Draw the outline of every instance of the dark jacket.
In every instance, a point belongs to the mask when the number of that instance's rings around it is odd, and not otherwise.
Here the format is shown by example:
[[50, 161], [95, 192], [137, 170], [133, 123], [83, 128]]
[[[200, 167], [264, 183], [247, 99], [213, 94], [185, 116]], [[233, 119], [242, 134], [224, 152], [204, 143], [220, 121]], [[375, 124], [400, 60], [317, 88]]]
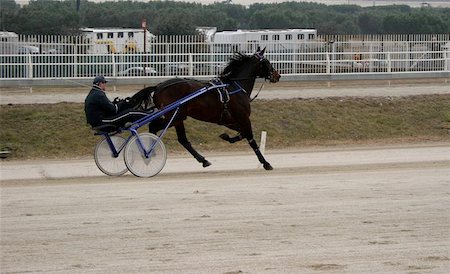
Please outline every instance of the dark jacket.
[[105, 118], [110, 117], [117, 114], [119, 110], [117, 106], [110, 101], [107, 97], [104, 91], [99, 88], [99, 87], [94, 85], [85, 100], [85, 111], [87, 122], [93, 127], [95, 127], [103, 124], [102, 121]]

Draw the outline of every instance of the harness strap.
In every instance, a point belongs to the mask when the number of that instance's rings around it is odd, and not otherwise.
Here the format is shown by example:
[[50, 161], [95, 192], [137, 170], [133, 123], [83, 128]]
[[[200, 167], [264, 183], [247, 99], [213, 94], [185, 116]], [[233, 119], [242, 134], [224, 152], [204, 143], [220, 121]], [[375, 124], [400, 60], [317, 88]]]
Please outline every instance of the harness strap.
[[223, 122], [225, 115], [230, 115], [229, 111], [228, 110], [228, 103], [230, 99], [230, 95], [228, 91], [227, 86], [223, 86], [224, 84], [220, 79], [216, 78], [217, 79], [214, 79], [209, 83], [213, 86], [220, 85], [221, 87], [216, 88], [217, 91], [219, 96], [219, 100], [222, 104], [223, 107], [222, 110], [219, 122], [219, 124], [223, 124]]
[[230, 92], [231, 95], [238, 93], [242, 91], [247, 94], [249, 93], [240, 85], [238, 81], [233, 81], [233, 84], [237, 86], [237, 89]]
[[228, 91], [225, 87], [221, 88], [218, 88], [217, 90], [219, 95], [219, 99], [221, 103], [226, 104], [227, 104], [230, 99], [230, 97]]
[[[227, 104], [229, 102], [230, 98], [230, 96], [228, 90], [225, 86], [223, 86], [216, 88], [216, 89], [218, 93], [220, 102], [223, 104]], [[225, 84], [221, 81], [222, 80], [216, 78], [209, 82], [212, 86], [221, 85]]]

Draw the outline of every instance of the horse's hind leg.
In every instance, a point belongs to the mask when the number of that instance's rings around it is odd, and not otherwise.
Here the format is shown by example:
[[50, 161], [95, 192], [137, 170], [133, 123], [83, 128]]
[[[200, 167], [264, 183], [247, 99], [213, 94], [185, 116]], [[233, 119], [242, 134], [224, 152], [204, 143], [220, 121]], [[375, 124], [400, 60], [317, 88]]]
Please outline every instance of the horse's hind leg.
[[208, 161], [193, 148], [191, 144], [188, 140], [186, 134], [183, 121], [174, 126], [175, 127], [177, 135], [178, 141], [185, 149], [189, 151], [194, 158], [199, 162], [202, 163], [203, 167], [207, 167], [211, 165], [212, 164]]

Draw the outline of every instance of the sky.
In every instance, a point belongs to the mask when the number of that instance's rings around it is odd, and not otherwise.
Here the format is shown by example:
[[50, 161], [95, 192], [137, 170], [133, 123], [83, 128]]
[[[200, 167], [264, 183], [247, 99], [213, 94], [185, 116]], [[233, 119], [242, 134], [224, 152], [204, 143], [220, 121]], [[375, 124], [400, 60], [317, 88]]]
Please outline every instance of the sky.
[[[235, 4], [248, 5], [255, 3], [277, 3], [290, 1], [301, 2], [313, 2], [332, 5], [347, 4], [354, 4], [362, 6], [374, 6], [397, 4], [404, 4], [409, 5], [413, 7], [420, 7], [422, 3], [426, 2], [427, 3], [434, 7], [450, 7], [450, 0], [231, 0], [231, 3]], [[170, 1], [183, 2], [194, 2], [204, 4], [211, 4], [217, 2], [228, 1], [226, 0], [172, 0]], [[94, 2], [117, 1], [119, 0], [88, 0]], [[15, 0], [17, 3], [24, 4], [30, 0]], [[131, 0], [136, 1], [149, 2], [153, 0]]]

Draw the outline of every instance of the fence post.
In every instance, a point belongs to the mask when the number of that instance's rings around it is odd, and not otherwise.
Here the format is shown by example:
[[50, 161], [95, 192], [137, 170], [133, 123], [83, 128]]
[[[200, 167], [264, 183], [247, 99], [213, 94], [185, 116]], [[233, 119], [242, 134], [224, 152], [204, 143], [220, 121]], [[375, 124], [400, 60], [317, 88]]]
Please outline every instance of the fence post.
[[73, 69], [73, 76], [76, 77], [78, 76], [78, 49], [77, 51], [78, 46], [74, 46], [74, 53], [73, 58], [74, 56]]
[[444, 53], [445, 53], [444, 56], [444, 66], [445, 70], [450, 71], [450, 61], [449, 63], [450, 57], [450, 48], [445, 48]]
[[331, 68], [330, 55], [328, 51], [326, 54], [326, 74], [330, 74], [331, 70]]
[[387, 54], [387, 72], [390, 73], [391, 71], [391, 56], [390, 52], [385, 53]]
[[165, 74], [166, 76], [171, 74], [170, 73], [169, 67], [170, 59], [169, 61], [170, 56], [169, 43], [166, 42], [164, 45], [165, 53], [164, 58]]
[[[112, 73], [113, 77], [114, 77], [118, 76], [116, 74], [116, 54], [112, 54]], [[145, 65], [147, 64], [144, 64], [143, 70], [144, 74], [146, 70], [145, 69]]]
[[373, 42], [370, 42], [369, 47], [369, 72], [373, 72], [374, 70], [375, 63], [373, 55]]
[[191, 53], [189, 53], [189, 61], [188, 59], [189, 65], [189, 76], [193, 76], [193, 54]]
[[33, 68], [32, 59], [32, 55], [29, 53], [27, 57], [28, 61], [28, 72], [27, 74], [28, 78], [31, 78], [29, 79], [33, 78]]

